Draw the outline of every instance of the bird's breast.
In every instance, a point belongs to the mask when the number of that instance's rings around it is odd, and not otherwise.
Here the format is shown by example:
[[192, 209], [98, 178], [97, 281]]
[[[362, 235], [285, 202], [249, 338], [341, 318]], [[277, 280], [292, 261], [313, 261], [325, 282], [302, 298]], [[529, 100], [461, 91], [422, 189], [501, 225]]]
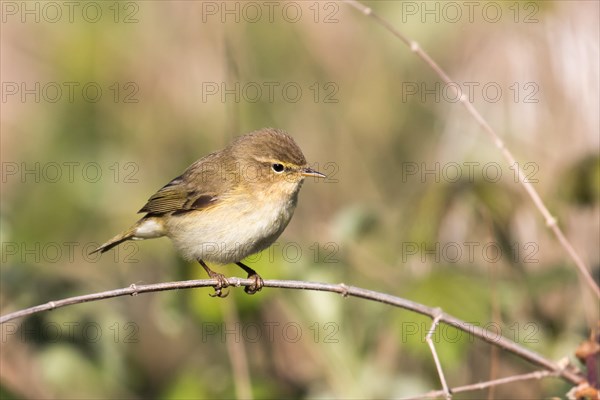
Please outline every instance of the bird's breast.
[[237, 262], [250, 255], [263, 250], [272, 244], [281, 234], [291, 219], [296, 205], [296, 195], [291, 198], [257, 202], [255, 198], [231, 198], [211, 208], [170, 217], [167, 223], [167, 234], [184, 257], [188, 259], [202, 259], [206, 261], [224, 264]]

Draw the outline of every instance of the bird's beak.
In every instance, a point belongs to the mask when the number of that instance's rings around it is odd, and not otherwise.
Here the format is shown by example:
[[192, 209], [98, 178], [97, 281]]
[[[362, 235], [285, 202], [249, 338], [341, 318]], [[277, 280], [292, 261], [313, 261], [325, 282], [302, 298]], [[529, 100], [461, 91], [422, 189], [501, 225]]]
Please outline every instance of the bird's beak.
[[311, 168], [307, 167], [301, 169], [301, 175], [304, 176], [311, 177], [309, 176], [320, 178], [326, 178], [326, 175], [323, 174]]

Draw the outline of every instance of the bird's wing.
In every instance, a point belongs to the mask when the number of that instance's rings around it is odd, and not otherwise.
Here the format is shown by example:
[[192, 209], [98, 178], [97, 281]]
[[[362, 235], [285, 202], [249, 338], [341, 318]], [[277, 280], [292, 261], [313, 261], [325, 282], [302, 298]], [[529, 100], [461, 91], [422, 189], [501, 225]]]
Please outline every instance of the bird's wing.
[[209, 193], [198, 190], [193, 190], [187, 189], [181, 181], [181, 176], [173, 180], [149, 198], [144, 207], [138, 213], [146, 213], [156, 215], [160, 215], [170, 213], [176, 214], [194, 210], [199, 210], [208, 208], [217, 203], [217, 195], [214, 193]]
[[156, 215], [169, 214], [179, 214], [195, 210], [203, 210], [214, 206], [219, 203], [220, 194], [226, 193], [230, 188], [232, 182], [222, 181], [218, 184], [214, 174], [220, 172], [211, 166], [211, 168], [206, 168], [206, 164], [212, 161], [213, 153], [193, 164], [180, 176], [174, 179], [150, 197], [145, 206], [140, 209], [139, 213], [146, 213]]

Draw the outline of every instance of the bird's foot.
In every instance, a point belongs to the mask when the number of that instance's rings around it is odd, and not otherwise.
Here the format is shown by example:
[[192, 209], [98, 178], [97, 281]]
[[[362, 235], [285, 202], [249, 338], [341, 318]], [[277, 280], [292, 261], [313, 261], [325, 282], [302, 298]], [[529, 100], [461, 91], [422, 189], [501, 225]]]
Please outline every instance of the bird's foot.
[[248, 275], [248, 279], [252, 279], [254, 282], [253, 284], [244, 288], [244, 291], [248, 294], [252, 295], [258, 292], [263, 288], [264, 284], [264, 280], [255, 272], [253, 273], [249, 273]]
[[229, 291], [223, 291], [223, 289], [229, 286], [229, 283], [224, 275], [220, 273], [213, 272], [213, 274], [209, 273], [210, 278], [215, 279], [219, 282], [214, 286], [215, 292], [216, 293], [210, 294], [208, 294], [212, 297], [226, 298], [229, 294]]
[[222, 288], [223, 289], [229, 286], [229, 283], [225, 276], [212, 270], [205, 264], [203, 260], [198, 260], [207, 273], [211, 279], [216, 279], [218, 283], [214, 286], [215, 292], [209, 296], [214, 297], [224, 298], [228, 296], [229, 291], [223, 292]]
[[264, 285], [264, 281], [256, 271], [241, 262], [237, 262], [236, 264], [245, 271], [248, 275], [247, 274], [248, 279], [252, 279], [254, 282], [249, 286], [247, 286], [243, 289], [246, 293], [251, 295], [256, 293], [262, 289]]

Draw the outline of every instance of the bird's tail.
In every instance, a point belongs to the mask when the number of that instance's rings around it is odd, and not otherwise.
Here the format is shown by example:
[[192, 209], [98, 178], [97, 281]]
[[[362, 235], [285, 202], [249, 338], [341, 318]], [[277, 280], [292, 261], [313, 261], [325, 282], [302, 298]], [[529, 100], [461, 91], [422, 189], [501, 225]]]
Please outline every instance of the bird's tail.
[[117, 235], [88, 254], [92, 254], [98, 252], [103, 253], [127, 240], [139, 240], [155, 238], [163, 236], [166, 234], [164, 224], [160, 218], [145, 216], [127, 230]]
[[90, 255], [98, 252], [103, 253], [124, 242], [128, 240], [138, 239], [135, 236], [135, 226], [128, 230], [117, 235], [109, 240], [108, 241], [89, 253]]

